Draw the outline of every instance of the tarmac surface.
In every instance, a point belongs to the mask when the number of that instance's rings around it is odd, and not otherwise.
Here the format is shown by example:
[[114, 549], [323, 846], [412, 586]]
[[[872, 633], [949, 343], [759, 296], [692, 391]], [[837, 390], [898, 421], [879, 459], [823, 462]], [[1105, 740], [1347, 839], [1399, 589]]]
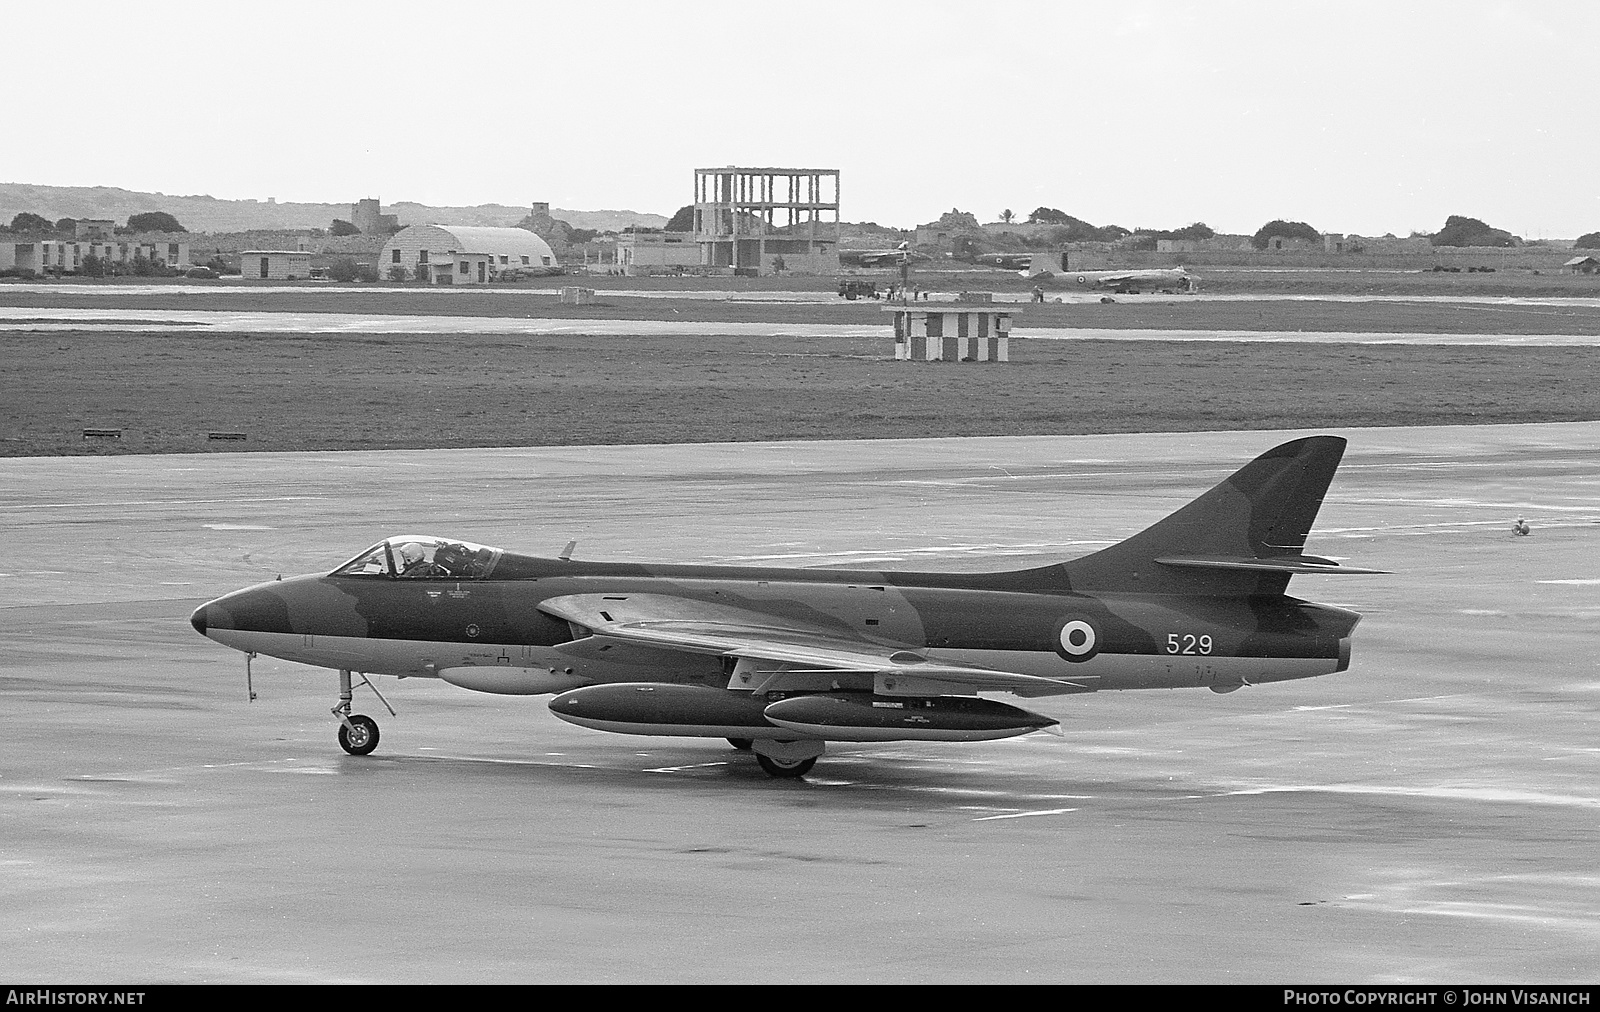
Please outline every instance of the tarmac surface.
[[[328, 570], [390, 533], [423, 530], [552, 556], [574, 538], [580, 558], [1004, 569], [1088, 552], [1155, 521], [1291, 432], [286, 454], [270, 453], [0, 459], [0, 516], [9, 529], [0, 585], [0, 976], [37, 982], [1455, 982], [1592, 982], [1600, 977], [1600, 739], [1600, 550], [1600, 422], [1549, 425], [1347, 430], [1351, 446], [1307, 549], [1394, 574], [1295, 579], [1297, 595], [1362, 611], [1350, 672], [1219, 695], [1201, 691], [1106, 693], [1028, 702], [1063, 720], [1066, 734], [966, 745], [833, 746], [805, 782], [773, 781], [719, 741], [605, 735], [556, 721], [539, 698], [494, 698], [425, 680], [378, 680], [398, 718], [362, 688], [357, 704], [384, 728], [374, 756], [347, 757], [334, 742], [335, 673], [259, 658], [248, 703], [242, 656], [194, 634], [187, 615], [202, 600], [273, 575]], [[1519, 515], [1534, 533], [1510, 536]]]
[[[837, 324], [604, 319], [560, 319], [355, 313], [110, 309], [0, 306], [0, 331], [48, 332], [53, 331], [139, 333], [182, 331], [225, 334], [252, 333], [301, 334], [505, 334], [509, 335], [668, 336], [882, 339], [887, 324]], [[1535, 346], [1600, 346], [1600, 334], [1487, 334], [1253, 330], [1194, 330], [1142, 328], [1018, 327], [1013, 338], [1072, 340], [1270, 342], [1274, 343]]]

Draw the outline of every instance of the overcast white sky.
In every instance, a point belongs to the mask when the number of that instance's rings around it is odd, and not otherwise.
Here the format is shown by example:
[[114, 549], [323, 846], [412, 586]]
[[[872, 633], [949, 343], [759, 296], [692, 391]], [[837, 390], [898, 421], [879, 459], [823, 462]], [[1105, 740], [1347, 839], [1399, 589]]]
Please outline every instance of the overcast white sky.
[[0, 0], [8, 97], [0, 109], [0, 180], [338, 203], [369, 195], [441, 205], [550, 203], [572, 209], [626, 208], [668, 214], [692, 199], [692, 168], [730, 164], [840, 168], [844, 219], [910, 226], [957, 206], [992, 221], [1003, 208], [1056, 207], [1096, 224], [1173, 228], [1201, 219], [1220, 231], [1250, 233], [1272, 217], [1305, 221], [1324, 231], [1367, 234], [1439, 229], [1448, 213], [1468, 214], [1526, 237], [1571, 237], [1600, 228], [1600, 3], [1444, 2], [993, 2], [675, 2], [671, 0], [541, 3], [129, 2], [53, 4]]

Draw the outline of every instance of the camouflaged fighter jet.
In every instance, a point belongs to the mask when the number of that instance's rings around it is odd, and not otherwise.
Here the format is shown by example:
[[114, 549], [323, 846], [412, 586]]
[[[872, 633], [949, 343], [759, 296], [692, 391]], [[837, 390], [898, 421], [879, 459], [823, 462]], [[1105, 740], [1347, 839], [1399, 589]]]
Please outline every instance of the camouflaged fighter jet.
[[1046, 254], [1035, 254], [1026, 268], [1019, 271], [1020, 276], [1039, 285], [1048, 285], [1055, 288], [1107, 289], [1119, 294], [1139, 294], [1145, 290], [1172, 293], [1195, 293], [1198, 289], [1199, 280], [1182, 267], [1075, 271], [1066, 269], [1063, 256], [1060, 261]]
[[1033, 697], [1123, 689], [1204, 687], [1223, 694], [1248, 685], [1345, 671], [1359, 614], [1286, 596], [1288, 580], [1298, 574], [1371, 573], [1303, 553], [1304, 543], [1346, 446], [1342, 437], [1318, 436], [1288, 442], [1265, 453], [1177, 512], [1121, 543], [1073, 561], [1011, 572], [967, 574], [607, 563], [540, 558], [440, 537], [390, 537], [329, 573], [264, 583], [211, 601], [192, 613], [195, 630], [232, 648], [340, 670], [339, 741], [350, 754], [370, 754], [380, 739], [376, 722], [351, 710], [353, 673], [437, 678], [470, 690], [511, 695], [556, 693], [548, 709], [579, 726], [628, 734], [720, 737], [754, 753], [772, 777], [803, 777], [829, 742], [982, 741], [1058, 728], [1052, 718], [979, 695], [997, 692]]

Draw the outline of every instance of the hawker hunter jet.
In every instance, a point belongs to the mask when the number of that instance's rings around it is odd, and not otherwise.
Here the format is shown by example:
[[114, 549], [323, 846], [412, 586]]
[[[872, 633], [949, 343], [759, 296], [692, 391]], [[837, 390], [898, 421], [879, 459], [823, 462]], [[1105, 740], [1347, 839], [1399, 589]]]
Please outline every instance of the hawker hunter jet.
[[369, 754], [379, 742], [377, 723], [352, 711], [352, 674], [438, 678], [465, 689], [508, 695], [554, 694], [548, 705], [556, 717], [584, 727], [627, 734], [727, 738], [775, 777], [803, 777], [830, 742], [985, 741], [1056, 728], [1057, 719], [981, 695], [1051, 696], [1119, 689], [1202, 687], [1222, 694], [1249, 685], [1346, 671], [1359, 614], [1286, 595], [1288, 582], [1300, 574], [1370, 573], [1302, 552], [1309, 532], [1344, 451], [1344, 438], [1317, 436], [1288, 442], [1265, 453], [1177, 512], [1119, 544], [1075, 560], [1016, 571], [972, 574], [613, 563], [530, 556], [450, 538], [410, 535], [387, 538], [330, 572], [259, 584], [204, 604], [191, 615], [196, 631], [231, 648], [339, 670], [338, 741], [350, 754]]
[[1120, 294], [1138, 294], [1144, 291], [1160, 291], [1180, 293], [1189, 293], [1198, 290], [1198, 279], [1181, 267], [1092, 271], [1071, 271], [1064, 268], [1052, 256], [1036, 254], [1027, 268], [1019, 272], [1022, 277], [1041, 284], [1047, 283], [1054, 287], [1093, 289], [1107, 289]]
[[912, 261], [924, 261], [932, 259], [928, 255], [911, 251], [909, 241], [902, 241], [896, 248], [888, 250], [839, 250], [840, 262], [845, 265], [867, 267], [897, 266]]

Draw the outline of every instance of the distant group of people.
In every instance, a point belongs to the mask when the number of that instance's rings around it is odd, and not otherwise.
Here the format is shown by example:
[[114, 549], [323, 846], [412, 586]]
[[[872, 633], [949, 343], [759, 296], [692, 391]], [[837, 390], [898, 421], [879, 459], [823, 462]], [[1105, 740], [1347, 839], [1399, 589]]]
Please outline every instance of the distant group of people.
[[927, 301], [930, 293], [912, 285], [908, 293], [899, 285], [891, 284], [885, 297], [890, 300], [900, 298], [911, 301]]

